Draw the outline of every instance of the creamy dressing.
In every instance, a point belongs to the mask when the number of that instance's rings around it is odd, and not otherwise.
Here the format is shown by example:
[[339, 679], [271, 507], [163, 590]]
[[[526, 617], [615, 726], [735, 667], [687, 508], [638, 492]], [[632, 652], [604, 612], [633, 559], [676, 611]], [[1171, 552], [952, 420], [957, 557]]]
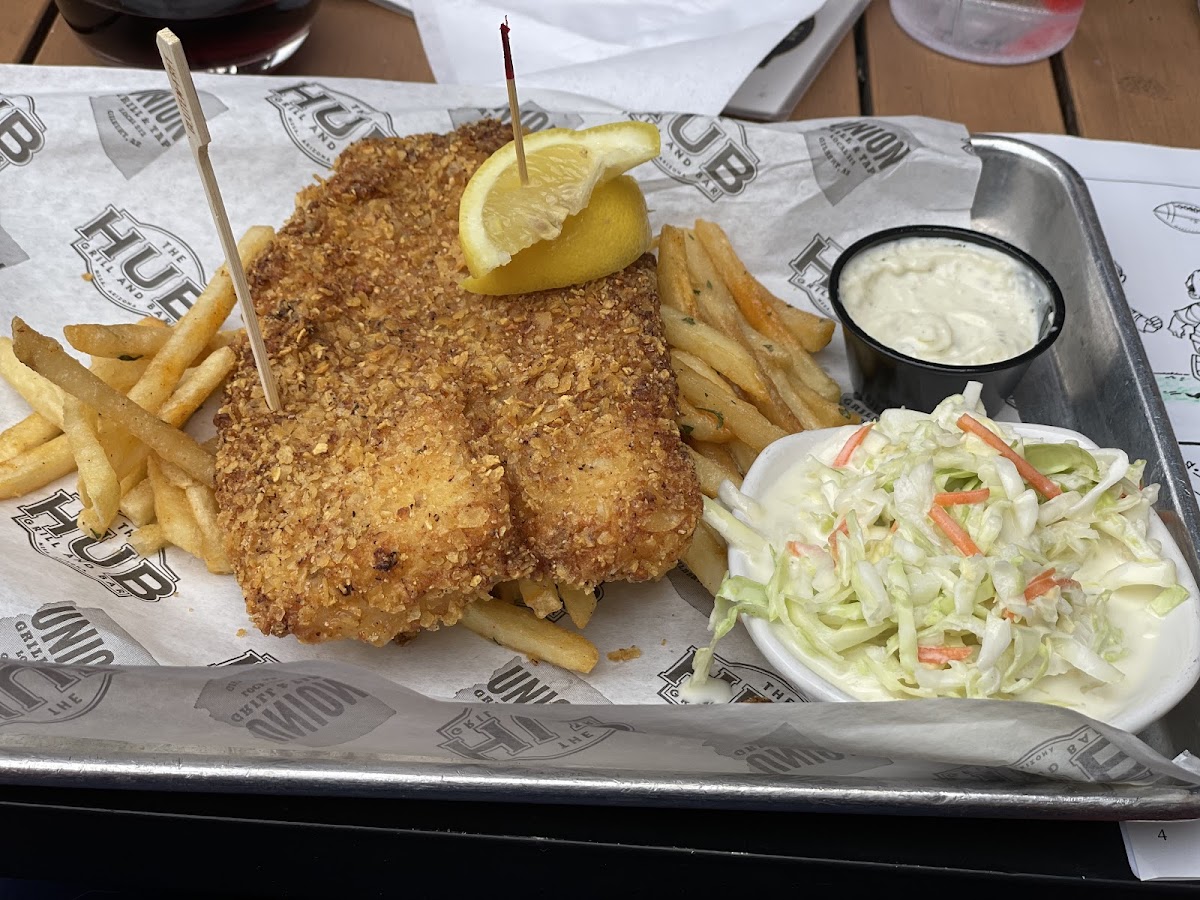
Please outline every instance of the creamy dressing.
[[[1103, 684], [1074, 669], [1060, 675], [1048, 676], [1020, 696], [1021, 700], [1052, 703], [1074, 709], [1101, 720], [1107, 720], [1128, 704], [1131, 687], [1140, 684], [1155, 661], [1163, 620], [1149, 611], [1148, 605], [1156, 590], [1134, 586], [1112, 592], [1107, 608], [1109, 619], [1122, 631], [1124, 654], [1112, 664], [1126, 676], [1120, 683]], [[786, 470], [759, 499], [761, 517], [754, 524], [779, 553], [787, 541], [794, 538], [800, 524], [796, 509], [811, 490], [803, 485], [803, 476], [810, 463], [802, 458]], [[846, 652], [844, 664], [809, 652], [793, 639], [785, 627], [772, 629], [791, 654], [816, 674], [855, 699], [867, 701], [897, 700], [872, 673], [862, 671], [859, 662], [864, 653], [860, 647]], [[1120, 546], [1114, 541], [1080, 567], [1075, 577], [1084, 582], [1094, 582], [1125, 560], [1113, 552]], [[830, 465], [854, 427], [836, 429], [829, 440], [813, 450], [811, 457]], [[748, 558], [747, 576], [764, 584], [772, 575], [774, 565], [767, 554]]]
[[678, 697], [687, 704], [704, 705], [727, 704], [733, 700], [733, 689], [730, 683], [720, 678], [710, 677], [701, 684], [693, 684], [693, 676], [689, 676], [678, 690]]
[[850, 318], [875, 340], [908, 356], [935, 363], [966, 366], [981, 365], [1010, 359], [1032, 348], [1040, 338], [1042, 322], [1051, 303], [1049, 288], [1029, 267], [999, 250], [947, 238], [911, 237], [871, 247], [856, 255], [842, 270], [838, 286], [840, 299]]

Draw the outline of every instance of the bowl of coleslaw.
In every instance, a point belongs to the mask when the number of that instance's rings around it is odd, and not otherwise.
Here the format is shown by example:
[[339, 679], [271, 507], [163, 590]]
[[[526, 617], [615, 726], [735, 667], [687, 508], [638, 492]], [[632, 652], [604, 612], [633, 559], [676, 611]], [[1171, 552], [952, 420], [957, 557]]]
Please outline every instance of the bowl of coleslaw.
[[704, 516], [730, 543], [729, 572], [718, 593], [712, 618], [713, 643], [698, 654], [694, 682], [704, 681], [716, 642], [741, 619], [765, 657], [811, 699], [849, 701], [945, 697], [1034, 701], [1065, 706], [1128, 731], [1138, 731], [1170, 710], [1200, 679], [1200, 592], [1184, 557], [1153, 508], [1159, 489], [1142, 481], [1143, 464], [1065, 428], [991, 421], [980, 404], [978, 383], [946, 399], [930, 413], [891, 408], [874, 423], [793, 434], [767, 447], [747, 474], [740, 490], [727, 483]]

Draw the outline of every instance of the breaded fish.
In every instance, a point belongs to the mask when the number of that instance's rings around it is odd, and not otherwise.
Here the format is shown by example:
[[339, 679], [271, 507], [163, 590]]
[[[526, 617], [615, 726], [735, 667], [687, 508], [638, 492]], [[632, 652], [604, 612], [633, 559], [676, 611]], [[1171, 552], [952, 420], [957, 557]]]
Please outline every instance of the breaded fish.
[[264, 632], [309, 642], [348, 637], [381, 644], [393, 638], [456, 621], [464, 605], [486, 594], [497, 582], [527, 576], [587, 588], [606, 580], [653, 580], [669, 570], [685, 550], [702, 508], [699, 487], [675, 427], [676, 389], [658, 316], [654, 260], [647, 255], [620, 273], [577, 287], [506, 298], [468, 294], [457, 285], [467, 273], [457, 241], [458, 198], [475, 168], [509, 139], [505, 127], [485, 121], [448, 134], [362, 141], [343, 152], [330, 179], [300, 192], [294, 215], [248, 275], [282, 400], [282, 414], [267, 411], [248, 346], [243, 345], [218, 420], [217, 493], [229, 552], [252, 619]]

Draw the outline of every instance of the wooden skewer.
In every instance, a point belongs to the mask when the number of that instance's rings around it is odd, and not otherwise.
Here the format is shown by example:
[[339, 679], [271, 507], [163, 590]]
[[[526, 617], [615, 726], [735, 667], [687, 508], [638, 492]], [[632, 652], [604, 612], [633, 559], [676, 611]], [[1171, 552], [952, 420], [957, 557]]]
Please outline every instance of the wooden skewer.
[[270, 368], [266, 349], [235, 240], [209, 157], [208, 148], [211, 138], [181, 42], [171, 30], [164, 28], [158, 32], [156, 41], [176, 99], [219, 237], [244, 321], [268, 407], [274, 413], [281, 407], [276, 379]]
[[511, 121], [520, 178], [522, 185], [527, 185], [529, 181], [523, 143], [523, 135], [520, 120], [520, 112], [516, 89], [509, 39], [510, 28], [505, 17], [505, 21], [500, 26], [505, 68], [506, 79]]

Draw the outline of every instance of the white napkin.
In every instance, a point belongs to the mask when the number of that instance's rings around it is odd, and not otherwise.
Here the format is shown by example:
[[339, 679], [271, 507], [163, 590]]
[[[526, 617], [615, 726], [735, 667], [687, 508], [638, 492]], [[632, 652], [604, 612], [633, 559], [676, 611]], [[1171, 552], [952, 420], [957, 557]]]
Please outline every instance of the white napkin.
[[517, 88], [538, 87], [569, 91], [602, 99], [626, 109], [719, 114], [747, 76], [784, 36], [823, 5], [822, 0], [505, 0], [409, 0], [426, 52], [438, 83], [491, 84], [504, 81], [499, 25], [508, 16]]

